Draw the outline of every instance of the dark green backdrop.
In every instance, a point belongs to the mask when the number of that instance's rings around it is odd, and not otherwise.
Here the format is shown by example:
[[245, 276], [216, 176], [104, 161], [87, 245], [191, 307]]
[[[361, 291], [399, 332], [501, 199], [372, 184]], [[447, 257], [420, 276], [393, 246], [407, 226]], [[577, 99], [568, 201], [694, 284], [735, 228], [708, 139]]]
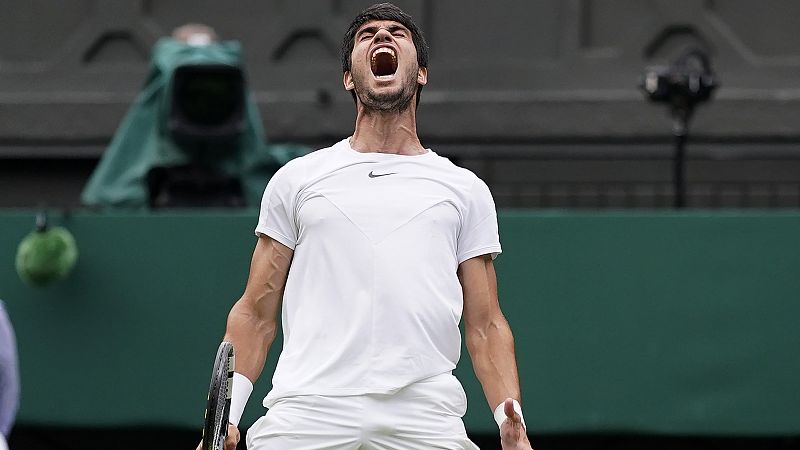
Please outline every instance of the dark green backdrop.
[[[723, 212], [719, 213], [535, 213], [506, 211], [499, 216], [504, 253], [497, 261], [501, 302], [515, 332], [527, 422], [532, 432], [628, 431], [691, 434], [800, 434], [800, 397], [796, 392], [800, 369], [800, 213]], [[253, 244], [256, 211], [100, 215], [84, 212], [53, 220], [72, 230], [82, 253], [72, 278], [53, 287], [38, 289], [26, 286], [15, 276], [13, 261], [17, 243], [33, 227], [33, 211], [0, 212], [0, 296], [7, 304], [19, 341], [23, 395], [18, 424], [96, 426], [155, 425], [200, 427], [213, 354], [224, 330], [226, 311], [243, 290]], [[492, 432], [496, 429], [465, 354], [458, 371], [471, 401], [465, 424], [472, 433]], [[269, 376], [277, 351], [273, 353], [242, 423], [249, 424], [263, 412], [259, 399], [269, 388]]]

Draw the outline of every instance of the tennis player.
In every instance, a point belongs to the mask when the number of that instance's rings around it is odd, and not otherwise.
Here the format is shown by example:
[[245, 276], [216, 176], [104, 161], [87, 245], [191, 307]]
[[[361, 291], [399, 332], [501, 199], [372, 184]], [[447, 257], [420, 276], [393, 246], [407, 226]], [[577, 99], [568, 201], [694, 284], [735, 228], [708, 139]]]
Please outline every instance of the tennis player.
[[392, 450], [477, 449], [466, 434], [462, 419], [466, 409], [466, 393], [452, 373], [459, 359], [461, 346], [459, 322], [464, 317], [466, 343], [477, 375], [498, 425], [503, 450], [531, 449], [522, 415], [512, 332], [499, 307], [493, 259], [501, 252], [494, 202], [485, 183], [469, 171], [458, 167], [421, 144], [416, 132], [416, 105], [428, 78], [428, 48], [423, 35], [411, 17], [392, 4], [371, 5], [354, 19], [343, 40], [343, 87], [354, 95], [357, 113], [353, 135], [327, 148], [289, 162], [271, 178], [263, 197], [256, 233], [257, 239], [246, 289], [229, 314], [225, 339], [235, 344], [236, 366], [227, 450], [233, 450], [240, 435], [236, 426], [279, 327], [278, 314], [280, 310], [284, 344], [273, 377], [273, 387], [262, 403], [269, 409], [246, 433], [249, 450], [380, 449]]

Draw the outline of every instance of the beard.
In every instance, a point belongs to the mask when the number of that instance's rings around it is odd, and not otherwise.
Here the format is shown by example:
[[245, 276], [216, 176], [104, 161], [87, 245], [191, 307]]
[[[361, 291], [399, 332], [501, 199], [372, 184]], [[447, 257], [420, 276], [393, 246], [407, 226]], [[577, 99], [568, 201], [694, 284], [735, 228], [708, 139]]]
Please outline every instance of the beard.
[[417, 90], [416, 78], [418, 69], [414, 68], [409, 68], [406, 75], [406, 82], [394, 91], [378, 93], [368, 87], [367, 77], [373, 74], [368, 73], [361, 77], [354, 77], [355, 93], [367, 111], [387, 113], [400, 113], [405, 111], [409, 108]]

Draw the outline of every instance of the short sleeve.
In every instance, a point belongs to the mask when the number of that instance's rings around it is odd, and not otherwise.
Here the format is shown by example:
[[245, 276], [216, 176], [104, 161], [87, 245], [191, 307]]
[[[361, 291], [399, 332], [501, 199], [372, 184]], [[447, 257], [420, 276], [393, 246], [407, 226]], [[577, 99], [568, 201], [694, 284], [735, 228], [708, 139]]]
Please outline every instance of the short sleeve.
[[294, 250], [298, 234], [295, 217], [295, 206], [296, 192], [287, 166], [284, 166], [275, 173], [268, 183], [262, 198], [258, 223], [255, 231], [256, 235], [265, 235]]
[[468, 259], [481, 255], [490, 254], [494, 258], [501, 253], [496, 210], [494, 202], [488, 187], [482, 180], [476, 179], [471, 188], [467, 208], [463, 216], [461, 229], [458, 238], [457, 260], [459, 264]]

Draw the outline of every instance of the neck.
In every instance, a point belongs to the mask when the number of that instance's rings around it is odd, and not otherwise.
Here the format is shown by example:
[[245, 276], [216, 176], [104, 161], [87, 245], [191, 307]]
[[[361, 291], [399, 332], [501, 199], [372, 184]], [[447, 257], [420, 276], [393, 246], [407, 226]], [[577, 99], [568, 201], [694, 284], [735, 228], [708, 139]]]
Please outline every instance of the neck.
[[427, 152], [418, 139], [416, 128], [416, 112], [413, 106], [401, 112], [387, 112], [367, 110], [359, 101], [354, 133], [350, 141], [351, 147], [357, 151], [364, 152], [392, 153], [402, 155], [417, 155]]

